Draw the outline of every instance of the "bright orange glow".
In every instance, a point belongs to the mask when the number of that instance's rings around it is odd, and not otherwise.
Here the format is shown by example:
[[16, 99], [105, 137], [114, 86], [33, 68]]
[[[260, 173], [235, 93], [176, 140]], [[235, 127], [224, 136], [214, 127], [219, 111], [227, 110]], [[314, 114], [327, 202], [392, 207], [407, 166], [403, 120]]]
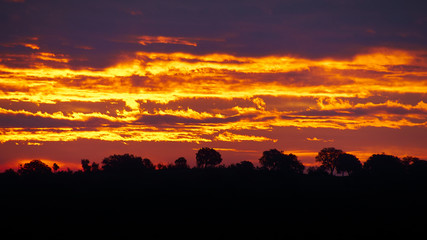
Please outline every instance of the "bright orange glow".
[[26, 43], [22, 45], [24, 45], [24, 46], [35, 50], [39, 50], [41, 48], [35, 44], [30, 43]]
[[312, 138], [306, 138], [307, 141], [323, 142], [332, 142], [335, 140], [328, 140], [320, 138], [314, 137]]
[[49, 61], [53, 61], [57, 62], [68, 63], [69, 61], [69, 59], [65, 58], [62, 56], [57, 56], [56, 54], [45, 52], [40, 52], [36, 57], [42, 60]]
[[[276, 138], [269, 137], [258, 131], [270, 131], [275, 127], [354, 129], [373, 127], [399, 128], [407, 126], [427, 126], [427, 104], [424, 99], [411, 103], [398, 99], [374, 100], [372, 96], [412, 94], [423, 94], [427, 92], [427, 64], [420, 60], [425, 53], [379, 48], [367, 54], [361, 54], [349, 60], [314, 60], [285, 56], [241, 57], [224, 54], [196, 55], [185, 53], [156, 53], [138, 52], [131, 56], [123, 56], [123, 60], [113, 66], [101, 70], [85, 69], [76, 70], [66, 67], [70, 60], [66, 55], [46, 52], [21, 57], [38, 63], [29, 68], [15, 68], [0, 64], [0, 100], [10, 102], [0, 106], [0, 115], [18, 119], [33, 119], [31, 127], [12, 122], [0, 129], [0, 142], [27, 141], [31, 144], [39, 144], [46, 141], [75, 141], [79, 139], [90, 139], [125, 142], [132, 141], [226, 142], [261, 141], [276, 142]], [[198, 45], [189, 39], [179, 38], [141, 36], [140, 44], [162, 43], [192, 45]], [[332, 140], [308, 136], [307, 142], [331, 142]], [[196, 103], [203, 100], [212, 103], [205, 105]], [[405, 67], [416, 70], [404, 71]]]
[[[68, 168], [72, 170], [77, 170], [81, 169], [81, 165], [80, 163], [66, 162], [56, 160], [46, 159], [37, 159], [39, 160], [46, 164], [51, 168], [52, 168], [54, 163], [56, 163], [59, 167], [58, 171], [67, 171]], [[4, 171], [4, 170], [12, 168], [13, 169], [17, 170], [20, 165], [24, 166], [23, 165], [30, 162], [35, 159], [18, 159], [18, 160], [10, 162], [7, 163], [0, 166], [0, 170]]]

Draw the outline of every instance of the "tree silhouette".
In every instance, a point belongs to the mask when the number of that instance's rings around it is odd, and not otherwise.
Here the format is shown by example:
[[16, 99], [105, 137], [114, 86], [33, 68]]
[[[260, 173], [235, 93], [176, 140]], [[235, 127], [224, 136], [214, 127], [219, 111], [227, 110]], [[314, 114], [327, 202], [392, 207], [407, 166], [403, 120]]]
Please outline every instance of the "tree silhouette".
[[2, 173], [6, 176], [13, 177], [17, 176], [18, 173], [17, 172], [16, 173], [14, 169], [10, 168], [8, 169], [7, 169]]
[[183, 157], [178, 158], [176, 161], [175, 159], [175, 163], [174, 161], [175, 165], [174, 167], [177, 168], [181, 169], [185, 169], [189, 168], [188, 163], [187, 165], [187, 160]]
[[222, 162], [221, 154], [212, 148], [205, 147], [200, 149], [199, 149], [197, 153], [196, 154], [196, 163], [198, 168], [214, 167]]
[[142, 168], [146, 170], [154, 170], [155, 168], [154, 164], [152, 163], [150, 159], [146, 158], [142, 159]]
[[293, 173], [302, 174], [305, 168], [305, 167], [297, 158], [297, 156], [291, 153], [289, 154], [284, 154], [284, 161], [281, 161], [279, 164], [279, 170]]
[[401, 159], [403, 164], [406, 168], [409, 174], [417, 176], [425, 176], [426, 173], [427, 175], [427, 161], [423, 160], [421, 160], [417, 157], [407, 156]]
[[55, 173], [57, 172], [60, 167], [55, 163], [54, 163], [52, 168]]
[[233, 164], [229, 167], [241, 170], [254, 170], [255, 168], [252, 162], [248, 161], [242, 161], [239, 163]]
[[409, 166], [408, 170], [409, 174], [415, 175], [416, 176], [427, 177], [427, 161], [423, 160], [419, 160], [414, 162]]
[[52, 171], [50, 167], [46, 164], [39, 160], [33, 160], [28, 163], [26, 163], [22, 166], [21, 164], [18, 170], [18, 173], [21, 175], [44, 175], [52, 173]]
[[82, 159], [81, 162], [82, 168], [84, 173], [92, 173], [100, 171], [99, 166], [99, 164], [93, 161], [91, 165], [90, 162], [88, 159]]
[[261, 165], [265, 168], [271, 170], [275, 170], [293, 173], [297, 173], [300, 174], [302, 173], [304, 169], [304, 165], [300, 162], [298, 161], [297, 156], [291, 153], [292, 154], [284, 154], [283, 152], [276, 149], [272, 149], [268, 151], [264, 151], [262, 156], [259, 160]]
[[150, 169], [154, 169], [154, 166], [150, 160], [146, 158], [142, 159], [141, 157], [137, 157], [131, 154], [126, 154], [122, 155], [112, 155], [106, 158], [102, 161], [102, 168], [104, 171], [117, 172], [137, 172], [143, 170]]
[[406, 165], [404, 166], [409, 166], [418, 161], [419, 161], [421, 160], [417, 157], [409, 156], [405, 156], [407, 157], [403, 157], [402, 160], [402, 164]]
[[160, 163], [158, 163], [155, 167], [156, 170], [166, 170], [168, 168], [167, 165]]
[[320, 162], [321, 164], [325, 169], [330, 171], [330, 175], [333, 175], [333, 173], [336, 167], [336, 161], [341, 154], [343, 154], [343, 151], [338, 149], [332, 148], [334, 147], [331, 147], [327, 148], [323, 148], [318, 154], [315, 158], [316, 162]]
[[99, 164], [95, 162], [92, 162], [90, 170], [92, 172], [98, 172], [99, 170]]
[[350, 175], [362, 169], [362, 165], [358, 158], [355, 156], [351, 154], [345, 153], [341, 153], [338, 157], [335, 162], [337, 173], [342, 173], [347, 172], [349, 176]]
[[264, 151], [262, 156], [259, 160], [261, 166], [269, 170], [275, 170], [279, 167], [277, 167], [279, 161], [281, 160], [283, 153], [276, 149], [272, 149], [268, 151]]
[[325, 176], [330, 175], [326, 172], [328, 171], [322, 166], [312, 166], [307, 169], [308, 171], [308, 175], [313, 176]]
[[385, 176], [398, 175], [402, 174], [404, 170], [404, 166], [402, 162], [398, 157], [392, 155], [388, 155], [383, 153], [381, 154], [374, 154], [364, 163], [363, 168], [367, 170], [371, 175], [378, 176]]
[[83, 171], [83, 172], [88, 173], [90, 172], [91, 168], [89, 164], [90, 164], [90, 161], [87, 159], [82, 159], [81, 162], [82, 167]]

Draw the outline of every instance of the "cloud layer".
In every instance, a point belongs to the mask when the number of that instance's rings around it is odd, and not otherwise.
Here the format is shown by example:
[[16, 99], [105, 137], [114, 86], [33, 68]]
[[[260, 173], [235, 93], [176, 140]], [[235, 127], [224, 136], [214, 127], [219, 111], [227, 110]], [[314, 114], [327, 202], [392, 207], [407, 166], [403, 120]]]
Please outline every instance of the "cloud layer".
[[[31, 139], [32, 133], [18, 134], [26, 128], [39, 129], [45, 134], [44, 141], [49, 141], [49, 131], [56, 128], [69, 128], [72, 133], [65, 141], [81, 138], [123, 141], [233, 141], [230, 130], [265, 130], [276, 126], [285, 127], [290, 126], [311, 128], [316, 127], [346, 129], [357, 129], [370, 126], [394, 128], [426, 125], [427, 107], [425, 100], [427, 68], [422, 52], [406, 51], [381, 48], [371, 50], [371, 53], [358, 55], [350, 60], [314, 60], [284, 56], [250, 57], [216, 54], [198, 56], [186, 53], [156, 53], [138, 52], [126, 57], [117, 65], [101, 70], [78, 70], [50, 66], [51, 59], [33, 59], [33, 55], [19, 57], [35, 61], [40, 65], [29, 68], [19, 68], [1, 65], [1, 79], [0, 112], [3, 116], [0, 122], [3, 132], [1, 141], [18, 140], [41, 140], [37, 134]], [[261, 136], [243, 138], [252, 141], [275, 141]], [[414, 99], [409, 102], [405, 100], [409, 95]], [[57, 139], [55, 132], [52, 139]]]
[[405, 135], [408, 128], [425, 130], [427, 122], [427, 57], [426, 4], [421, 1], [319, 1], [195, 1], [180, 3], [173, 1], [42, 1], [1, 1], [0, 6], [1, 25], [0, 56], [0, 141], [2, 146], [12, 143], [46, 144], [55, 142], [100, 141], [115, 143], [161, 143], [216, 144], [223, 149], [238, 149], [224, 145], [245, 143], [253, 149], [240, 149], [246, 154], [276, 144], [289, 144], [287, 135], [282, 129], [303, 129], [300, 145], [293, 148], [303, 154], [314, 151], [311, 144], [341, 144], [332, 136], [316, 135], [318, 129], [349, 132], [375, 128], [385, 129]]

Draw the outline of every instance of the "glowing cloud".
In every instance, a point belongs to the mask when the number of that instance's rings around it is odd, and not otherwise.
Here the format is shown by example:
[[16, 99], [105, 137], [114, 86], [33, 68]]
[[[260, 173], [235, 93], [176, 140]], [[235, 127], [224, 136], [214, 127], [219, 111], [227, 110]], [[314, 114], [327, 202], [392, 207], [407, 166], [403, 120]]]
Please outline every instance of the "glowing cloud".
[[[0, 67], [0, 114], [4, 117], [0, 122], [0, 142], [17, 141], [42, 142], [47, 141], [74, 141], [81, 139], [126, 142], [130, 141], [231, 142], [253, 141], [258, 142], [275, 142], [279, 139], [266, 136], [260, 131], [269, 131], [276, 127], [353, 129], [367, 127], [401, 128], [407, 126], [425, 127], [427, 123], [427, 105], [423, 94], [427, 91], [427, 64], [421, 60], [424, 53], [380, 48], [364, 54], [360, 54], [349, 60], [315, 60], [285, 56], [242, 57], [225, 54], [193, 55], [186, 53], [157, 53], [139, 52], [124, 56], [122, 61], [106, 69], [72, 69], [66, 66], [72, 59], [60, 53], [42, 52], [18, 55], [20, 59], [25, 59], [32, 67], [9, 67], [6, 60]], [[197, 45], [188, 39], [181, 38], [141, 36], [141, 44], [161, 43], [172, 44]], [[374, 100], [379, 95], [391, 95], [416, 94], [418, 102], [407, 103], [398, 97], [394, 100], [386, 99], [382, 101]], [[330, 140], [306, 136], [307, 141], [330, 142]], [[246, 134], [249, 129], [255, 134]], [[401, 71], [410, 67], [412, 71]]]
[[330, 139], [332, 140], [327, 140], [320, 138], [315, 137], [311, 138], [306, 138], [307, 141], [322, 142], [334, 142], [334, 140]]
[[190, 38], [178, 37], [157, 36], [139, 36], [138, 39], [140, 41], [138, 41], [141, 45], [145, 45], [158, 43], [163, 44], [175, 44], [192, 46], [196, 47], [197, 46], [197, 42]]

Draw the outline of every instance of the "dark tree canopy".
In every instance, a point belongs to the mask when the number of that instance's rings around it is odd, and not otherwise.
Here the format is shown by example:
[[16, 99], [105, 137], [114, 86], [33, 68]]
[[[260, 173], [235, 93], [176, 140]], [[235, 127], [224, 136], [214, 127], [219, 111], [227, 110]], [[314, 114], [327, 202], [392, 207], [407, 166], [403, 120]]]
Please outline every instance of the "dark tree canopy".
[[241, 170], [254, 170], [255, 168], [252, 162], [248, 161], [240, 161], [242, 162], [232, 165], [232, 168], [235, 168]]
[[283, 154], [282, 152], [276, 149], [270, 149], [272, 150], [264, 151], [262, 156], [259, 160], [260, 163], [262, 167], [263, 167], [270, 170], [276, 170], [278, 167], [278, 163], [281, 159]]
[[142, 158], [142, 163], [143, 169], [150, 170], [154, 170], [155, 168], [154, 164], [152, 163], [150, 159], [146, 158], [144, 158], [143, 160]]
[[402, 162], [398, 157], [392, 155], [388, 155], [383, 153], [381, 154], [374, 154], [371, 156], [369, 158], [364, 164], [363, 168], [368, 171], [371, 175], [380, 176], [401, 175], [404, 171], [404, 166]]
[[322, 166], [311, 166], [313, 167], [308, 167], [307, 172], [308, 175], [313, 176], [325, 176], [329, 175], [329, 174], [326, 169]]
[[[346, 153], [341, 150], [332, 147], [322, 149], [316, 157], [316, 162], [322, 163], [317, 167], [309, 167], [307, 174], [313, 176], [324, 176], [325, 174], [346, 173], [350, 176], [356, 174], [362, 176], [385, 176], [412, 175], [418, 178], [424, 178], [427, 174], [427, 161], [415, 157], [407, 156], [400, 159], [396, 156], [383, 154], [373, 154], [363, 165], [355, 155]], [[158, 164], [154, 166], [150, 159], [138, 157], [131, 154], [124, 154], [122, 155], [112, 155], [104, 159], [101, 167], [99, 163], [91, 162], [87, 159], [81, 159], [81, 165], [84, 173], [91, 174], [97, 172], [98, 176], [104, 172], [127, 173], [139, 173], [144, 170], [190, 169], [185, 158], [181, 157], [175, 160], [173, 164]], [[274, 148], [263, 152], [259, 162], [263, 169], [285, 173], [298, 174], [303, 174], [305, 167], [293, 153], [287, 154]], [[57, 175], [72, 174], [72, 170], [64, 171], [58, 171], [59, 167], [55, 162], [51, 168], [40, 160], [34, 160], [30, 162], [20, 166], [15, 175], [39, 175], [52, 173], [52, 171]], [[221, 154], [212, 148], [205, 147], [198, 150], [196, 154], [197, 168], [203, 168], [214, 167], [222, 162]], [[254, 164], [249, 161], [242, 161], [242, 162], [230, 165], [229, 169], [245, 172], [247, 170], [255, 170]], [[5, 170], [5, 175], [14, 175], [13, 169]]]
[[88, 159], [82, 159], [81, 162], [82, 167], [83, 171], [83, 172], [88, 173], [92, 173], [97, 172], [101, 169], [99, 169], [99, 164], [93, 161], [91, 165], [90, 162]]
[[99, 164], [95, 162], [92, 162], [90, 171], [93, 172], [98, 172], [99, 170]]
[[354, 173], [359, 171], [362, 169], [362, 165], [358, 158], [354, 155], [346, 153], [341, 153], [338, 157], [335, 162], [336, 166], [337, 173], [342, 173], [347, 172], [349, 176], [350, 175], [354, 174]]
[[137, 157], [131, 154], [126, 154], [122, 155], [112, 155], [106, 158], [102, 161], [102, 169], [106, 171], [123, 172], [137, 172], [143, 170], [150, 169], [154, 169], [154, 165], [152, 163], [149, 159], [142, 159], [141, 157]]
[[325, 169], [330, 171], [330, 175], [333, 175], [333, 173], [336, 167], [336, 161], [341, 154], [343, 154], [343, 151], [339, 149], [336, 149], [332, 147], [328, 147], [330, 148], [323, 148], [318, 154], [315, 158], [316, 160], [316, 162], [320, 162], [321, 164]]
[[82, 168], [84, 173], [85, 172], [90, 172], [91, 168], [89, 164], [90, 164], [90, 161], [87, 159], [82, 159], [81, 162]]
[[181, 169], [185, 169], [189, 168], [188, 163], [187, 165], [187, 160], [183, 157], [181, 157], [174, 161], [175, 166], [173, 167]]
[[409, 156], [404, 157], [402, 158], [402, 162], [405, 166], [409, 166], [416, 162], [420, 161], [421, 160], [417, 157]]
[[261, 165], [265, 168], [269, 170], [283, 171], [285, 172], [302, 174], [304, 169], [304, 165], [298, 160], [296, 155], [292, 154], [284, 154], [283, 152], [276, 149], [272, 149], [268, 151], [264, 151], [262, 156], [259, 160]]
[[52, 168], [54, 172], [57, 172], [60, 167], [55, 163], [54, 163]]
[[199, 149], [197, 153], [196, 154], [196, 159], [197, 167], [200, 168], [213, 167], [221, 163], [222, 161], [221, 154], [212, 148], [205, 147], [200, 149]]
[[409, 174], [411, 174], [417, 176], [426, 177], [427, 175], [427, 161], [418, 159], [408, 166], [407, 167]]
[[22, 166], [21, 164], [18, 170], [18, 173], [21, 175], [44, 175], [52, 173], [52, 169], [46, 164], [39, 160], [32, 160], [31, 162], [27, 163], [26, 163]]
[[427, 176], [427, 161], [419, 159], [418, 157], [408, 156], [402, 158], [402, 163], [409, 174], [416, 176]]

